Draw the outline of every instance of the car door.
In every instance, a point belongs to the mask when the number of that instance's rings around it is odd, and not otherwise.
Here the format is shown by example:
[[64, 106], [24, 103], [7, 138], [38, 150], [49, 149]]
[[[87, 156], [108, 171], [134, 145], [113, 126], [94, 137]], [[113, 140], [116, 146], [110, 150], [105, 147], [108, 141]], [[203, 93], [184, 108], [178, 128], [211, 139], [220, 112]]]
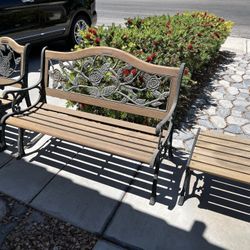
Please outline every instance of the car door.
[[38, 0], [39, 6], [39, 11], [41, 18], [41, 35], [45, 37], [43, 38], [45, 39], [62, 36], [65, 32], [67, 25], [67, 23], [70, 19], [68, 13], [69, 13], [70, 5], [70, 1], [66, 0], [59, 1], [57, 0]]
[[35, 40], [39, 35], [37, 29], [39, 28], [40, 20], [36, 0], [2, 0], [0, 6], [0, 35], [10, 36], [20, 43]]

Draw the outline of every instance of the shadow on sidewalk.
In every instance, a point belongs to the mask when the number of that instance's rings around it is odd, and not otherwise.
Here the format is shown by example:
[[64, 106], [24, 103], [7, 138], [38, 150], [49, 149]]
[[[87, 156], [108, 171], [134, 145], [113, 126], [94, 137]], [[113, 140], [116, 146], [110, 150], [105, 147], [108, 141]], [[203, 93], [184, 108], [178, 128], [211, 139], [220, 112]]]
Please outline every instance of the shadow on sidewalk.
[[[55, 138], [51, 138], [49, 145], [43, 150], [39, 150], [38, 153], [30, 162], [35, 162], [51, 166], [55, 166], [54, 161], [65, 163], [67, 159], [64, 156], [69, 156], [69, 152], [73, 151], [78, 153], [64, 166], [59, 166], [58, 168], [75, 175], [95, 181], [119, 190], [125, 190], [125, 191], [147, 199], [150, 197], [153, 178], [153, 170], [148, 165], [137, 162], [84, 147], [79, 150], [79, 146], [73, 144], [69, 144]], [[183, 172], [187, 156], [187, 154], [179, 152], [174, 156], [174, 163], [167, 161], [163, 163], [160, 169], [157, 192], [158, 193], [157, 202], [166, 205], [169, 209], [173, 209], [175, 206], [177, 201], [179, 190], [179, 185]]]
[[[87, 178], [112, 187], [117, 189], [124, 190], [128, 192], [147, 199], [150, 197], [153, 174], [153, 170], [144, 164], [93, 150], [88, 148], [84, 148], [78, 145], [70, 144], [51, 137], [50, 143], [42, 150], [38, 150], [36, 156], [31, 159], [30, 162], [35, 162], [58, 168], [58, 171], [63, 170], [81, 177]], [[200, 178], [205, 179], [202, 189], [203, 191], [198, 195], [200, 188], [195, 184], [190, 197], [195, 196], [200, 200], [200, 207], [212, 210], [224, 214], [244, 220], [246, 219], [245, 214], [249, 208], [249, 202], [250, 190], [246, 185], [216, 177], [212, 177], [208, 175], [200, 174]], [[161, 165], [159, 176], [157, 194], [157, 202], [165, 205], [171, 210], [175, 207], [180, 190], [180, 184], [188, 155], [183, 152], [176, 152], [172, 163], [167, 161]], [[8, 126], [6, 133], [8, 150], [14, 153], [16, 152], [17, 130], [16, 128]], [[35, 133], [27, 131], [25, 134], [25, 142], [28, 146], [32, 146], [31, 142], [40, 137]]]
[[212, 176], [207, 174], [201, 173], [196, 173], [192, 174], [195, 179], [194, 185], [190, 185], [190, 189], [191, 193], [188, 195], [187, 199], [196, 197], [200, 201], [198, 208], [207, 209], [219, 213], [242, 220], [250, 223], [250, 189], [249, 185], [220, 177]]
[[202, 110], [207, 109], [212, 106], [216, 107], [217, 105], [214, 100], [210, 93], [216, 89], [214, 81], [218, 80], [222, 80], [223, 75], [228, 69], [229, 64], [233, 62], [236, 55], [235, 53], [228, 51], [220, 51], [217, 59], [205, 68], [204, 66], [204, 71], [197, 74], [192, 79], [198, 83], [193, 85], [186, 95], [186, 100], [184, 104], [185, 108], [179, 105], [179, 109], [177, 105], [177, 113], [181, 118], [179, 124], [176, 128], [183, 130], [187, 130], [193, 127], [197, 118], [198, 111]]
[[[97, 234], [103, 239], [116, 244], [127, 249], [143, 249], [147, 250], [172, 248], [170, 249], [208, 249], [219, 250], [223, 248], [209, 242], [203, 235], [207, 226], [202, 222], [195, 220], [192, 225], [190, 230], [186, 230], [175, 227], [169, 224], [164, 220], [152, 215], [138, 210], [129, 204], [123, 203], [118, 206], [119, 201], [112, 199], [104, 192], [95, 190], [90, 187], [84, 186], [62, 175], [58, 175], [54, 178], [54, 173], [50, 172], [43, 167], [32, 163], [38, 160], [45, 164], [51, 164], [56, 168], [60, 167], [67, 158], [68, 152], [75, 148], [69, 147], [65, 149], [61, 148], [66, 146], [63, 142], [59, 142], [56, 147], [52, 146], [53, 140], [48, 146], [41, 150], [40, 154], [25, 165], [30, 171], [32, 167], [36, 168], [37, 175], [44, 176], [44, 174], [49, 175], [50, 179], [48, 186], [44, 188], [45, 193], [43, 198], [45, 202], [43, 205], [38, 207], [36, 201], [42, 193], [36, 194], [30, 202], [31, 206], [46, 212], [55, 217], [66, 221], [91, 232], [88, 226], [83, 227], [82, 221], [87, 221], [85, 225], [99, 223], [95, 221], [102, 218], [101, 229]], [[112, 167], [106, 171], [106, 161], [111, 160], [108, 156], [99, 158], [99, 165], [98, 170], [94, 170], [92, 165], [95, 161], [91, 160], [87, 163], [79, 165], [80, 161], [86, 159], [82, 154], [87, 152], [83, 150], [80, 157], [71, 162], [64, 169], [64, 171], [69, 171], [94, 180], [99, 181], [106, 185], [121, 189], [126, 188], [126, 180], [127, 176], [133, 175], [136, 167], [132, 164], [122, 161], [112, 160], [111, 165], [118, 162], [125, 167], [118, 168], [119, 174], [112, 175]], [[53, 195], [45, 190], [50, 184], [61, 189], [53, 189]], [[24, 187], [15, 187], [19, 183], [12, 179], [12, 185], [16, 188], [25, 190]], [[13, 227], [11, 232], [7, 234], [10, 235], [18, 230], [18, 224], [17, 227]], [[20, 166], [23, 164], [24, 160], [20, 160]], [[148, 205], [153, 212], [154, 207]], [[28, 181], [25, 188], [29, 189]], [[94, 153], [94, 157], [101, 155]], [[3, 167], [6, 168], [11, 167], [11, 165]], [[94, 214], [92, 210], [97, 210]], [[112, 182], [109, 178], [113, 178]], [[75, 201], [79, 199], [81, 202]], [[109, 211], [105, 211], [108, 207]], [[54, 232], [51, 232], [52, 237]]]

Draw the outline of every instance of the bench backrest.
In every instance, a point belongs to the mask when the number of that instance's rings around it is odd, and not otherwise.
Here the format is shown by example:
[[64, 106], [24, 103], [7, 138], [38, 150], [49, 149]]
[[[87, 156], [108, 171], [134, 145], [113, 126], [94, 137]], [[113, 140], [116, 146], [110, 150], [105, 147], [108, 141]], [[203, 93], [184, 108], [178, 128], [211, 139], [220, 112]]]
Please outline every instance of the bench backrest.
[[44, 61], [44, 91], [48, 95], [65, 99], [80, 103], [97, 106], [143, 116], [159, 119], [163, 118], [173, 105], [176, 105], [183, 73], [184, 65], [179, 68], [175, 67], [167, 67], [150, 64], [139, 59], [126, 52], [114, 48], [106, 47], [95, 47], [71, 52], [61, 52], [45, 50]]
[[14, 80], [13, 79], [17, 80], [22, 77], [22, 75], [28, 76], [27, 75], [28, 71], [27, 58], [26, 60], [27, 53], [27, 49], [28, 45], [24, 46], [20, 45], [17, 43], [12, 39], [8, 37], [0, 37], [0, 86], [6, 84], [10, 83]]

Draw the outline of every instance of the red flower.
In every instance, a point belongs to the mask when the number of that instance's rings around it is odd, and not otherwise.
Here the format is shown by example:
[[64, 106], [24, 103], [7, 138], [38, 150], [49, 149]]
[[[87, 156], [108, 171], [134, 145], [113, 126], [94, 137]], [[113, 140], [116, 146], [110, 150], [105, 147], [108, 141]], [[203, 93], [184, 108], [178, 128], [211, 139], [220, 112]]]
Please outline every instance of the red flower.
[[100, 44], [101, 40], [98, 36], [95, 40], [95, 43]]
[[88, 32], [85, 36], [86, 39], [90, 40], [91, 38], [91, 34], [89, 33]]
[[125, 77], [129, 75], [130, 74], [130, 70], [126, 69], [125, 68], [122, 72]]
[[153, 60], [152, 56], [148, 56], [146, 60], [146, 62], [151, 62]]
[[185, 68], [184, 73], [184, 75], [188, 75], [189, 73], [189, 69], [187, 68]]
[[153, 60], [156, 56], [156, 53], [152, 53], [151, 56]]
[[141, 83], [145, 80], [143, 80], [143, 76], [142, 77], [140, 74], [139, 79]]
[[137, 74], [137, 70], [136, 69], [132, 69], [130, 73], [134, 76]]
[[159, 44], [159, 42], [157, 41], [153, 41], [153, 45], [156, 46], [160, 45]]
[[97, 33], [96, 29], [90, 28], [87, 30], [94, 35], [97, 35]]
[[192, 50], [193, 49], [193, 45], [191, 43], [186, 47], [190, 50]]
[[132, 19], [129, 18], [127, 21], [128, 26], [129, 25], [132, 25], [133, 21], [132, 23]]

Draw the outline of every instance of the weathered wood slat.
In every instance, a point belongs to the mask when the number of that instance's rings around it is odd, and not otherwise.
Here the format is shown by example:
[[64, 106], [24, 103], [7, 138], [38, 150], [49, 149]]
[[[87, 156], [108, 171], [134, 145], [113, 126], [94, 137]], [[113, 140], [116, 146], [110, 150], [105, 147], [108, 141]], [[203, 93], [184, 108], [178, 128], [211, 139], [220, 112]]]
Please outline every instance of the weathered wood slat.
[[190, 164], [190, 168], [196, 170], [207, 173], [217, 176], [224, 177], [235, 181], [239, 181], [248, 184], [250, 184], [250, 175], [245, 173], [239, 172], [233, 171], [235, 170], [226, 169], [212, 165], [211, 165], [208, 163], [204, 163], [195, 161], [191, 161]]
[[119, 127], [126, 128], [143, 132], [144, 133], [154, 134], [155, 136], [155, 128], [139, 124], [129, 122], [116, 119], [85, 112], [77, 111], [60, 107], [52, 105], [47, 104], [43, 104], [40, 108], [44, 109], [45, 110], [53, 111], [65, 114], [72, 116], [80, 117], [91, 120], [112, 125]]
[[239, 162], [239, 164], [244, 165], [250, 168], [249, 161], [250, 161], [250, 157], [248, 155], [248, 158], [243, 157], [235, 156], [231, 154], [229, 155], [226, 153], [222, 153], [215, 150], [206, 149], [202, 148], [196, 147], [194, 151], [195, 156], [196, 155], [200, 155], [200, 157], [205, 156], [220, 160], [223, 160], [229, 162], [236, 163], [236, 166]]
[[242, 137], [236, 136], [227, 135], [225, 134], [221, 135], [221, 134], [208, 131], [204, 132], [202, 132], [199, 134], [207, 137], [208, 137], [220, 139], [224, 139], [222, 140], [227, 141], [235, 142], [241, 144], [243, 144], [250, 145], [250, 140], [246, 139]]
[[21, 123], [24, 120], [32, 122], [30, 123], [45, 125], [50, 129], [57, 129], [63, 131], [61, 132], [68, 131], [75, 134], [75, 135], [72, 139], [73, 141], [75, 136], [82, 135], [87, 136], [91, 138], [97, 139], [101, 141], [106, 141], [114, 144], [114, 146], [116, 145], [120, 145], [128, 147], [147, 152], [154, 152], [154, 150], [157, 146], [156, 142], [153, 146], [150, 147], [144, 144], [143, 145], [143, 141], [135, 142], [128, 141], [126, 137], [124, 138], [116, 138], [112, 137], [108, 134], [104, 133], [100, 130], [91, 131], [87, 129], [80, 125], [74, 124], [70, 124], [70, 122], [61, 122], [60, 124], [60, 120], [50, 119], [46, 120], [42, 119], [37, 119], [37, 117], [28, 116], [24, 116], [19, 118]]
[[228, 147], [229, 148], [233, 148], [237, 149], [241, 148], [243, 150], [250, 152], [250, 145], [246, 144], [244, 144], [240, 143], [240, 139], [239, 138], [239, 142], [234, 141], [224, 140], [222, 136], [221, 138], [216, 137], [212, 137], [203, 135], [199, 135], [199, 140], [204, 142], [208, 142], [214, 144]]
[[83, 125], [94, 132], [103, 131], [105, 131], [111, 136], [122, 138], [124, 138], [123, 135], [131, 137], [131, 140], [137, 140], [139, 139], [145, 141], [146, 146], [147, 145], [155, 145], [155, 142], [159, 141], [158, 140], [156, 136], [145, 134], [126, 129], [103, 124], [100, 122], [96, 122], [87, 120], [83, 118], [78, 118], [70, 116], [70, 119], [68, 115], [51, 111], [40, 109], [33, 114], [30, 115], [35, 116], [42, 118], [40, 119], [46, 119], [47, 116], [47, 119], [60, 119], [63, 123], [63, 121], [67, 122], [68, 121]]
[[196, 147], [207, 149], [210, 149], [219, 152], [223, 152], [229, 154], [238, 156], [246, 158], [250, 158], [250, 156], [249, 152], [241, 149], [230, 148], [228, 147], [215, 144], [198, 140], [196, 144]]
[[[7, 84], [7, 85], [12, 83], [16, 81], [16, 80], [10, 78], [2, 77], [0, 75], [0, 86], [3, 85], [3, 86]], [[20, 87], [20, 84], [22, 83], [16, 85]]]
[[[74, 52], [67, 52], [69, 53], [46, 50], [45, 55], [46, 60], [54, 59], [55, 60], [63, 60], [68, 61], [81, 59], [85, 57], [95, 56], [98, 55], [102, 55], [114, 57], [119, 59], [135, 67], [141, 71], [147, 72], [147, 73], [163, 75], [168, 75], [172, 77], [177, 77], [179, 72], [179, 68], [175, 67], [169, 67], [151, 64], [147, 63], [124, 51], [119, 50], [115, 48], [100, 46], [101, 47], [86, 48], [83, 50], [78, 50]], [[47, 75], [44, 76], [47, 77]]]
[[30, 122], [30, 121], [23, 119], [20, 123], [20, 118], [10, 117], [8, 120], [8, 124], [29, 130], [35, 131], [40, 133], [45, 134], [59, 138], [64, 140], [73, 142], [93, 148], [106, 152], [117, 155], [140, 161], [146, 163], [150, 163], [152, 157], [152, 153], [144, 152], [134, 149], [129, 148], [125, 146], [118, 145], [114, 145], [113, 143], [101, 141], [96, 139], [91, 138], [87, 136], [77, 134], [67, 131], [59, 129], [50, 128], [46, 125], [39, 124]]
[[164, 119], [162, 118], [166, 116], [166, 111], [162, 110], [157, 110], [153, 108], [149, 108], [137, 106], [132, 104], [124, 104], [116, 101], [100, 99], [86, 95], [85, 95], [78, 93], [70, 92], [66, 92], [62, 90], [47, 88], [46, 89], [46, 95], [69, 100], [90, 105], [92, 105], [109, 109], [117, 110], [117, 111], [129, 113], [137, 115], [144, 116], [157, 119]]
[[204, 163], [208, 163], [208, 164], [216, 166], [221, 168], [233, 170], [239, 172], [250, 174], [250, 170], [249, 166], [247, 166], [235, 163], [225, 160], [218, 159], [216, 158], [203, 155], [197, 154], [198, 153], [194, 154], [193, 155], [191, 162], [194, 161]]

